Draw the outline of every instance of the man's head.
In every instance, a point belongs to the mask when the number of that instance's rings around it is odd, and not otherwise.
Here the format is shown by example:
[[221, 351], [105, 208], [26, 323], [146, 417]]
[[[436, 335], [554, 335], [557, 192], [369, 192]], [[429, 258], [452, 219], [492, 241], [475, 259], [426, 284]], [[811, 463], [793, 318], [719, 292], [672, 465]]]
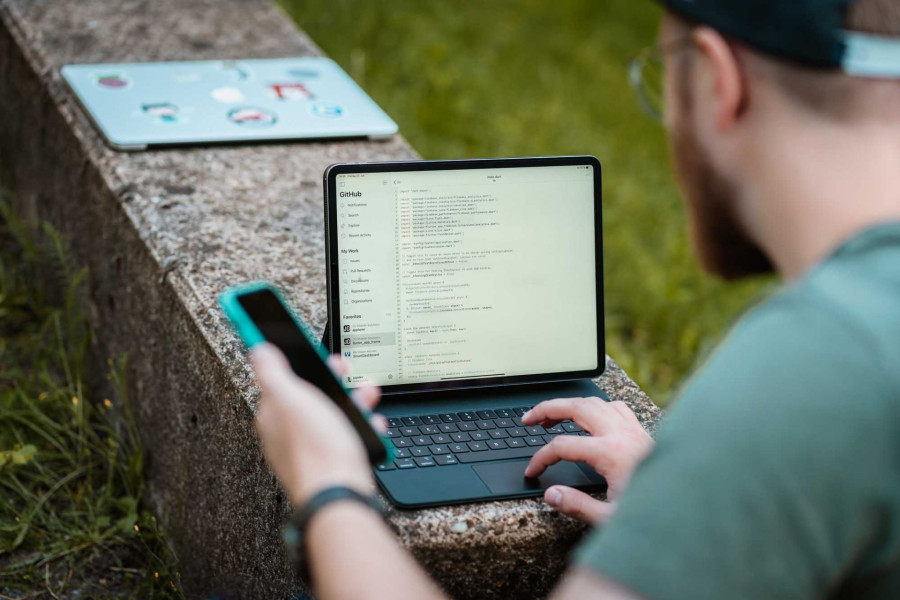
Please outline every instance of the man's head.
[[[809, 42], [809, 55], [801, 56], [807, 47], [791, 41], [779, 47], [777, 32], [770, 31], [745, 43], [729, 30], [729, 20], [712, 17], [712, 27], [685, 16], [678, 6], [691, 3], [672, 1], [659, 36], [666, 63], [665, 106], [676, 171], [687, 200], [694, 243], [700, 260], [708, 271], [729, 279], [772, 270], [773, 258], [764, 239], [774, 233], [764, 217], [773, 217], [757, 184], [768, 176], [783, 178], [786, 188], [792, 184], [772, 159], [790, 143], [793, 156], [803, 152], [802, 143], [819, 144], [829, 130], [864, 132], [880, 125], [895, 127], [900, 120], [900, 79], [855, 77], [826, 62], [840, 57], [831, 57], [821, 30], [797, 36]], [[845, 14], [843, 26], [847, 30], [900, 39], [900, 4], [895, 0], [855, 0]], [[810, 161], [821, 148], [809, 148]], [[788, 59], [792, 43], [799, 49]], [[703, 0], [699, 5], [716, 4], [711, 0]], [[810, 0], [799, 0], [800, 4], [816, 4]], [[821, 58], [819, 65], [814, 62], [817, 51]], [[720, 23], [727, 34], [714, 27]]]

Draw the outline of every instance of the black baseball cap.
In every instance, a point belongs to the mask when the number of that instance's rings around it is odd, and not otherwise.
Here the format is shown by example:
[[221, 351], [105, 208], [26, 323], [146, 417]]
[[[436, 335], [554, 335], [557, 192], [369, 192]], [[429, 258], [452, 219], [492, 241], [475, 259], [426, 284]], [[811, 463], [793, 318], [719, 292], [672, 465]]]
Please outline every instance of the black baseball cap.
[[845, 25], [848, 12], [854, 0], [658, 0], [666, 7], [689, 20], [712, 27], [724, 35], [740, 41], [758, 50], [786, 59], [815, 67], [841, 69], [851, 75], [875, 78], [900, 78], [900, 39], [846, 31]]

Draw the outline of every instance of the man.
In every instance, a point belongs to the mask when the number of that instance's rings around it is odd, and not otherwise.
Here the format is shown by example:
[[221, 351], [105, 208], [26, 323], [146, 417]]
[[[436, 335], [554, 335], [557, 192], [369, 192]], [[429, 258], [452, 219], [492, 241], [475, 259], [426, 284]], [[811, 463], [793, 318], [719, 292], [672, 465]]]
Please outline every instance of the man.
[[[557, 438], [533, 457], [526, 474], [535, 475], [558, 460], [586, 460], [609, 479], [611, 505], [567, 488], [550, 488], [544, 499], [564, 513], [607, 522], [577, 550], [572, 570], [554, 598], [900, 598], [900, 3], [896, 0], [668, 0], [658, 48], [665, 66], [665, 109], [676, 168], [685, 195], [697, 254], [707, 269], [729, 279], [774, 268], [788, 283], [782, 292], [748, 314], [689, 385], [661, 429], [654, 449], [628, 410], [593, 399], [555, 400], [536, 406], [523, 420], [531, 424], [573, 418], [593, 437]], [[266, 456], [298, 508], [330, 485], [368, 491], [373, 483], [362, 447], [340, 413], [313, 388], [293, 376], [276, 350], [259, 346], [252, 354], [263, 392], [257, 423]], [[304, 533], [320, 598], [437, 598], [441, 595], [373, 511], [360, 502], [330, 502], [313, 516]], [[369, 388], [358, 393], [359, 402], [373, 407], [378, 392]]]

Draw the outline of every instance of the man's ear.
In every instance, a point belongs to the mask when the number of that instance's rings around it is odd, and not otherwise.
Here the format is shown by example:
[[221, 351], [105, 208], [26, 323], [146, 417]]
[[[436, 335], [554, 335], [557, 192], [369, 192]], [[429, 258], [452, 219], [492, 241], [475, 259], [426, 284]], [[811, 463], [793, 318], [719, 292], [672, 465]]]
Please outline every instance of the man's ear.
[[716, 126], [721, 132], [730, 129], [741, 116], [745, 107], [746, 95], [746, 85], [738, 58], [728, 41], [719, 33], [712, 28], [700, 26], [694, 30], [693, 37], [699, 51], [707, 61], [713, 72], [714, 81], [715, 119]]

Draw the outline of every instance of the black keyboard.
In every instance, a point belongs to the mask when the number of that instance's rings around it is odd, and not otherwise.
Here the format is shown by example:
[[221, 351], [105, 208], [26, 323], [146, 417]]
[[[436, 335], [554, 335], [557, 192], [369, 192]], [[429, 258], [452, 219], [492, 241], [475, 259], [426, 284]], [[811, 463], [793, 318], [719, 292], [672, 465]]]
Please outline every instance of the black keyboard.
[[557, 435], [590, 435], [571, 421], [564, 421], [550, 428], [539, 426], [525, 426], [520, 419], [531, 407], [511, 408], [388, 418], [387, 438], [392, 445], [395, 460], [386, 462], [376, 467], [380, 471], [421, 468], [472, 463], [506, 459], [530, 457]]

